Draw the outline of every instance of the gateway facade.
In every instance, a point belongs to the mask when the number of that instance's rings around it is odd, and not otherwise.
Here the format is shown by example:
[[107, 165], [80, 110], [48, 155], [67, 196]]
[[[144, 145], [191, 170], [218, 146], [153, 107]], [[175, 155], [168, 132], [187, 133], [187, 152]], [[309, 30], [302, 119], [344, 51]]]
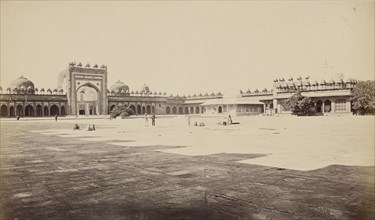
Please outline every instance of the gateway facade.
[[108, 73], [106, 65], [94, 66], [70, 63], [68, 68], [60, 73], [58, 79], [58, 88], [52, 89], [36, 88], [33, 82], [22, 76], [15, 80], [9, 87], [4, 90], [0, 86], [0, 117], [12, 117], [21, 116], [34, 117], [61, 115], [107, 115], [117, 105], [123, 105], [131, 108], [136, 115], [141, 115], [146, 113], [159, 115], [170, 114], [195, 114], [218, 115], [225, 114], [238, 115], [281, 114], [290, 112], [284, 110], [281, 104], [283, 100], [290, 98], [297, 90], [301, 91], [303, 96], [311, 97], [316, 103], [315, 109], [317, 114], [351, 114], [351, 92], [356, 82], [352, 80], [323, 81], [319, 82], [309, 81], [308, 77], [303, 80], [299, 77], [296, 81], [280, 79], [275, 80], [271, 91], [266, 89], [261, 91], [257, 90], [253, 91], [240, 92], [237, 97], [224, 97], [222, 93], [187, 96], [167, 96], [165, 92], [152, 92], [146, 84], [138, 91], [130, 91], [129, 87], [119, 80], [108, 88], [107, 77]]

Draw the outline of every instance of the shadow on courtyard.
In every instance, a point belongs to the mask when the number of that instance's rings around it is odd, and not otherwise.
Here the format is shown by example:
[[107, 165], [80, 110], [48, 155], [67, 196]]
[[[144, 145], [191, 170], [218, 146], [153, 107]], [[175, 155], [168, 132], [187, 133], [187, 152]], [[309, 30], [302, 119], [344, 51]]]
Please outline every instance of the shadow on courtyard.
[[[218, 154], [203, 156], [186, 156], [161, 152], [156, 150], [168, 148], [163, 146], [126, 147], [106, 144], [105, 142], [88, 142], [49, 135], [37, 135], [31, 132], [33, 125], [27, 123], [19, 125], [3, 123], [1, 129], [1, 215], [2, 219], [370, 219], [374, 219], [374, 167], [359, 167], [335, 165], [312, 171], [299, 171], [247, 164], [235, 163], [237, 161], [265, 156], [260, 154]], [[48, 128], [46, 124], [40, 123], [37, 128]], [[66, 128], [67, 124], [56, 124], [57, 127]]]

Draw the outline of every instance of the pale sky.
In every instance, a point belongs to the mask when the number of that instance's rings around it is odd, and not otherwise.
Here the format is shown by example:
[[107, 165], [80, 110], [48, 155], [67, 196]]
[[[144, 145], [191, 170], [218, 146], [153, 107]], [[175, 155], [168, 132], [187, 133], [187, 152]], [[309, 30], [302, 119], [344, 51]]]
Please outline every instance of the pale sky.
[[275, 1], [259, 2], [255, 1], [217, 2], [173, 1], [147, 2], [118, 1], [112, 2], [80, 2], [64, 1], [8, 2], [1, 1], [1, 85], [5, 90], [12, 81], [22, 74], [34, 82], [37, 88], [56, 88], [58, 73], [65, 69], [71, 61], [108, 66], [108, 78], [109, 86], [119, 79], [128, 85], [134, 91], [139, 90], [145, 82], [152, 91], [165, 91], [169, 94], [188, 94], [236, 90], [272, 88], [272, 79], [286, 77], [310, 76], [310, 79], [329, 79], [342, 72], [346, 78], [351, 77], [361, 80], [374, 79], [374, 1], [329, 1]]

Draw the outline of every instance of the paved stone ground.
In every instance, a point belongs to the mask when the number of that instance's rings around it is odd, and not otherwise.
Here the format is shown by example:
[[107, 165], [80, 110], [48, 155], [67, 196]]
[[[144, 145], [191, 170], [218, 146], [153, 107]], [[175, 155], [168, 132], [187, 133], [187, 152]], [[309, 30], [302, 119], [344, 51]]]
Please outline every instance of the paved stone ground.
[[374, 167], [344, 166], [335, 165], [312, 171], [300, 171], [248, 164], [234, 162], [264, 156], [253, 154], [218, 154], [202, 156], [188, 156], [165, 153], [155, 150], [168, 147], [163, 146], [126, 147], [107, 144], [103, 142], [88, 142], [73, 138], [69, 139], [51, 135], [43, 135], [31, 132], [36, 127], [40, 129], [57, 128], [70, 129], [71, 125], [62, 123], [34, 122], [7, 122], [1, 121], [1, 219], [341, 219], [375, 219]]

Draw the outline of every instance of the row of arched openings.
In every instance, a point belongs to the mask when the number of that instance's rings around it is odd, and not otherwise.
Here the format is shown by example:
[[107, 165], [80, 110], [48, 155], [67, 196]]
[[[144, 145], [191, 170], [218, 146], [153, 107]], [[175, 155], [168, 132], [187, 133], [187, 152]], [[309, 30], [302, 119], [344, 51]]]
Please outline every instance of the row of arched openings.
[[26, 105], [25, 108], [21, 105], [14, 106], [10, 106], [8, 110], [7, 105], [2, 105], [0, 108], [0, 116], [5, 117], [12, 117], [19, 116], [23, 117], [24, 116], [28, 117], [39, 116], [49, 116], [60, 115], [64, 116], [66, 114], [64, 105], [61, 108], [61, 110], [57, 105], [53, 105], [49, 107], [47, 106], [42, 107], [41, 105], [36, 105], [35, 109], [32, 105]]
[[203, 113], [204, 110], [203, 107], [201, 108], [198, 106], [195, 107], [191, 106], [190, 108], [186, 106], [184, 109], [182, 106], [178, 107], [175, 106], [171, 107], [167, 106], [166, 109], [166, 114], [199, 114]]

